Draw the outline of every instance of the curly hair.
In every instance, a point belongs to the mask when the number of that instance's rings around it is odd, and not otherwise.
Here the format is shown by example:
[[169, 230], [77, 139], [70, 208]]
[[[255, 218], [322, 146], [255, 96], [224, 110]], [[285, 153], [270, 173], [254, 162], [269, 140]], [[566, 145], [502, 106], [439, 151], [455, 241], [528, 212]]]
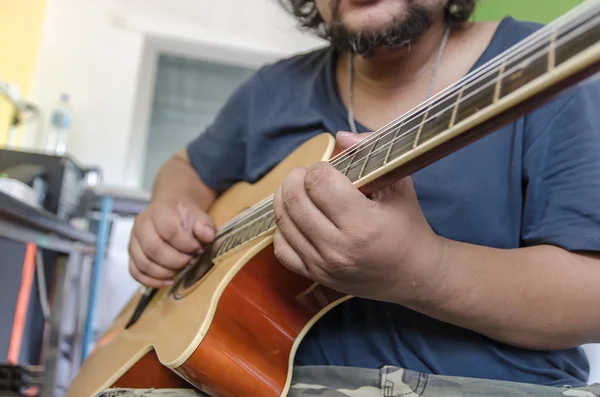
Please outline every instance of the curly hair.
[[[325, 22], [322, 18], [317, 8], [314, 0], [279, 0], [280, 4], [298, 20], [301, 28], [315, 32], [319, 36], [323, 38], [327, 37], [327, 28]], [[444, 10], [445, 14], [445, 19], [448, 24], [453, 27], [460, 26], [468, 21], [476, 8], [476, 0], [448, 0]]]

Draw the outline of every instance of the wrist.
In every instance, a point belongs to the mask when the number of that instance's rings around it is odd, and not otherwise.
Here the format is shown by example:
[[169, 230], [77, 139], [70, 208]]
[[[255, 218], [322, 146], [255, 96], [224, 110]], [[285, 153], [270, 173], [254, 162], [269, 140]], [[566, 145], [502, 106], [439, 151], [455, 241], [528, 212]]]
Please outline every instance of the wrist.
[[405, 282], [408, 288], [398, 288], [395, 290], [400, 290], [400, 296], [395, 299], [396, 303], [415, 309], [419, 309], [442, 305], [449, 295], [450, 281], [449, 263], [451, 263], [450, 257], [451, 251], [450, 246], [452, 241], [433, 233], [430, 237], [422, 240], [422, 244], [415, 245], [415, 251], [412, 258], [410, 266], [411, 274], [410, 278], [406, 278], [406, 273], [400, 264], [400, 272], [405, 274], [400, 276]]

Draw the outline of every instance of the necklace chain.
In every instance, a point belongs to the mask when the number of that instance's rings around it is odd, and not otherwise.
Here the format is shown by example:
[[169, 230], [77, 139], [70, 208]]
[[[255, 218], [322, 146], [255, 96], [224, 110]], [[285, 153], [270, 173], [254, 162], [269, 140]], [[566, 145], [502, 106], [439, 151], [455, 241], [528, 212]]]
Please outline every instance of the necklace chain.
[[[355, 123], [353, 105], [353, 91], [352, 87], [354, 70], [353, 63], [353, 55], [350, 54], [347, 59], [348, 79], [348, 122], [352, 133], [358, 133]], [[439, 48], [435, 64], [433, 68], [432, 75], [428, 88], [425, 95], [424, 101], [430, 98], [435, 82], [443, 53], [449, 36], [450, 30], [451, 29], [447, 28]]]

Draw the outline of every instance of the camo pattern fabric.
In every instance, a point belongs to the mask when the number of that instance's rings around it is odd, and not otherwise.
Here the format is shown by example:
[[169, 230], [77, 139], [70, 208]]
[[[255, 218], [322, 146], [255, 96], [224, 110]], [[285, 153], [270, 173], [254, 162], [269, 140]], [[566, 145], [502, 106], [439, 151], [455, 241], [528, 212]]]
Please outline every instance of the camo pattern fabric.
[[[503, 381], [426, 374], [391, 366], [386, 366], [380, 369], [370, 369], [329, 366], [305, 366], [295, 368], [292, 384], [286, 397], [567, 397], [600, 397], [600, 384], [578, 387], [555, 387]], [[110, 389], [99, 394], [95, 397], [211, 397], [191, 389]]]

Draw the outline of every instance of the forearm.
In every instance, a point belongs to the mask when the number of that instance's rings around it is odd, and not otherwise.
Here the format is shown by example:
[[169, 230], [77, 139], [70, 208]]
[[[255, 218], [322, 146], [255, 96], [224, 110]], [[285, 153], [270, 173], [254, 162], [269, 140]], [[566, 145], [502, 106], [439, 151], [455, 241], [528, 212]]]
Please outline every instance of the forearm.
[[414, 309], [446, 322], [470, 329], [502, 342], [531, 349], [560, 349], [600, 340], [600, 318], [594, 311], [600, 301], [600, 259], [572, 253], [553, 246], [540, 246], [508, 250], [483, 247], [444, 239], [444, 262], [441, 266], [437, 294], [433, 300], [411, 303]]
[[191, 165], [184, 150], [182, 150], [170, 158], [159, 170], [156, 176], [152, 192], [153, 198], [159, 197], [173, 199], [180, 199], [184, 201], [190, 200], [197, 204], [202, 210], [207, 211], [216, 198], [216, 193], [202, 182]]

